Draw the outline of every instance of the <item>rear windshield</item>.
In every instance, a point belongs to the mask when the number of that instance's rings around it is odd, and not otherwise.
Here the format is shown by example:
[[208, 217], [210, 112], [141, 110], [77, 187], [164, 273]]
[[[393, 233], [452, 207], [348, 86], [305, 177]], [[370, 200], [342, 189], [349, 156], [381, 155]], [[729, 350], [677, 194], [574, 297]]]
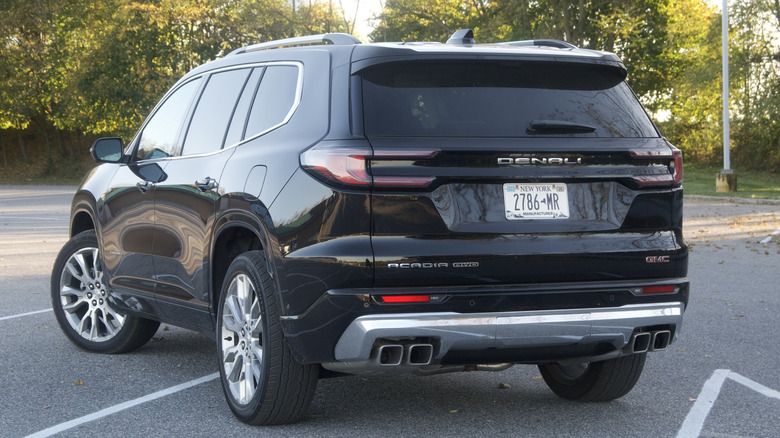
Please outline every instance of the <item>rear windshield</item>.
[[413, 62], [381, 64], [360, 72], [362, 79], [365, 133], [369, 136], [493, 137], [568, 136], [600, 137], [658, 137], [658, 133], [633, 93], [624, 81], [622, 71], [612, 67], [587, 64], [529, 62], [440, 62]]

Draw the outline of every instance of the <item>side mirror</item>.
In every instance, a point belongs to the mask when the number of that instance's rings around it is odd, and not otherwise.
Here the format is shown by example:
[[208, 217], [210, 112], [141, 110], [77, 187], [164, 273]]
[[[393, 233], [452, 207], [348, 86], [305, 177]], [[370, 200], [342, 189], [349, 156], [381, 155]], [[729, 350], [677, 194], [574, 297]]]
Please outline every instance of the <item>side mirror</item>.
[[117, 163], [121, 162], [124, 154], [123, 151], [123, 143], [121, 138], [115, 137], [98, 138], [93, 144], [90, 150], [91, 153], [96, 162], [101, 163]]

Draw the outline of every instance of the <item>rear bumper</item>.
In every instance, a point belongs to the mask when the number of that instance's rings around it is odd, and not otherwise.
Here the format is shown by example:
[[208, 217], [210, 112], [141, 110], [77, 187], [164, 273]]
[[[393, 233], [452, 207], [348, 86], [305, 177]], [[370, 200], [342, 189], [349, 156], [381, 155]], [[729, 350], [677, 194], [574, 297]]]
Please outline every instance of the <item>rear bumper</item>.
[[528, 311], [464, 314], [450, 312], [365, 315], [355, 319], [342, 334], [335, 347], [335, 359], [341, 362], [368, 361], [377, 342], [386, 339], [421, 338], [432, 339], [436, 345], [434, 360], [440, 359], [452, 350], [474, 350], [542, 347], [561, 347], [580, 344], [610, 344], [616, 349], [625, 348], [636, 328], [667, 327], [676, 335], [682, 321], [684, 305], [681, 301], [668, 303], [636, 304], [610, 308]]

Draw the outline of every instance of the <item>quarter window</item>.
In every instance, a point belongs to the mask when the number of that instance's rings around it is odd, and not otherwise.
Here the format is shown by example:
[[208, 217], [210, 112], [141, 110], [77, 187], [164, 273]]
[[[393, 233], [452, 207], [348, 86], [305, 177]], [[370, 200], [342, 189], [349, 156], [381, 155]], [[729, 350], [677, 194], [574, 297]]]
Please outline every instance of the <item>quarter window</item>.
[[298, 67], [289, 65], [275, 65], [267, 67], [256, 93], [250, 113], [244, 138], [249, 138], [266, 131], [284, 122], [295, 102], [298, 83]]

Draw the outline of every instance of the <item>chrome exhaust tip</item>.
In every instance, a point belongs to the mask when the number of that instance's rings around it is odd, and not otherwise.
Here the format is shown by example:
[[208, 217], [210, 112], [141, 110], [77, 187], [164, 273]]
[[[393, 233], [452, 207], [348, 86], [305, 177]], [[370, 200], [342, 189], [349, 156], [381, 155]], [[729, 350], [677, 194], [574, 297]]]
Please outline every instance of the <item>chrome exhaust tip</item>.
[[407, 363], [410, 365], [428, 365], [431, 363], [433, 356], [433, 346], [430, 344], [410, 344], [407, 349]]
[[668, 330], [660, 330], [653, 332], [653, 335], [651, 351], [661, 351], [665, 350], [668, 346], [671, 340], [671, 332]]
[[401, 364], [404, 354], [404, 349], [402, 345], [389, 344], [391, 345], [382, 345], [378, 347], [377, 354], [377, 361], [379, 365], [388, 366], [397, 366]]
[[636, 333], [633, 337], [631, 345], [632, 345], [632, 353], [642, 353], [647, 352], [650, 347], [651, 341], [651, 334], [646, 332], [641, 333]]

